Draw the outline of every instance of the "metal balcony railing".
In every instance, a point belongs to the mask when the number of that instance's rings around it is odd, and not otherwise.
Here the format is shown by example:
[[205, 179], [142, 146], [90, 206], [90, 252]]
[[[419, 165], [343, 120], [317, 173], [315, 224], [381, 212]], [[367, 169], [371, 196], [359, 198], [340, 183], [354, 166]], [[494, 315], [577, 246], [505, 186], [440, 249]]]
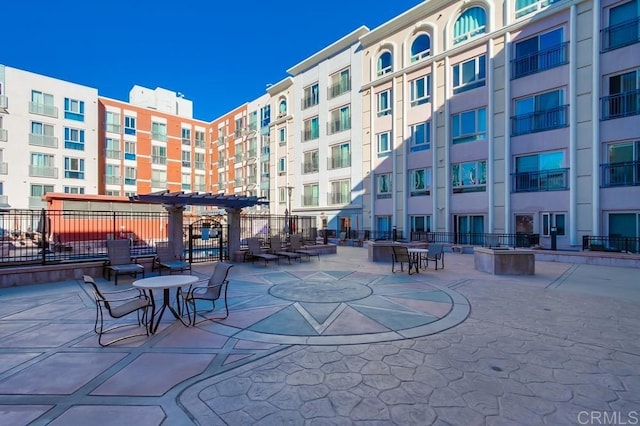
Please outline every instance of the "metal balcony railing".
[[635, 90], [617, 94], [611, 95], [601, 98], [602, 106], [602, 120], [605, 120], [630, 116], [636, 115], [640, 114], [640, 90]]
[[29, 113], [47, 116], [55, 118], [59, 117], [58, 116], [58, 108], [51, 105], [47, 105], [39, 103], [29, 102]]
[[331, 157], [327, 159], [327, 168], [330, 170], [349, 167], [351, 166], [351, 155], [341, 155], [343, 156]]
[[319, 204], [319, 200], [317, 196], [303, 196], [301, 202], [302, 200], [302, 206], [318, 206]]
[[349, 130], [351, 127], [351, 119], [349, 118], [350, 119], [340, 120], [342, 119], [334, 120], [330, 121], [327, 125], [327, 130], [329, 134], [333, 134], [339, 132]]
[[303, 130], [302, 133], [302, 140], [303, 142], [312, 140], [320, 138], [319, 137], [319, 133], [316, 129], [315, 131], [309, 130]]
[[530, 192], [549, 191], [564, 190], [568, 189], [568, 168], [561, 168], [563, 169], [545, 170], [528, 172], [514, 173], [512, 175], [512, 192]]
[[306, 162], [302, 163], [302, 173], [304, 174], [315, 173], [319, 171], [319, 165], [317, 161], [313, 162]]
[[319, 102], [318, 96], [309, 96], [302, 99], [302, 109], [305, 109], [318, 104]]
[[599, 251], [615, 252], [640, 253], [640, 237], [627, 237], [616, 234], [611, 234], [607, 236], [583, 236], [582, 246], [582, 250]]
[[334, 98], [350, 91], [351, 89], [351, 81], [349, 78], [348, 80], [335, 83], [328, 88], [328, 99]]
[[601, 164], [602, 178], [602, 187], [634, 186], [640, 185], [640, 161], [632, 161], [630, 162], [626, 162], [606, 164]]
[[569, 105], [565, 105], [542, 111], [536, 111], [532, 113], [523, 114], [511, 117], [512, 136], [516, 136], [555, 129], [567, 126], [568, 111]]
[[194, 168], [200, 170], [204, 170], [205, 168], [205, 162], [200, 161], [196, 161], [194, 164]]
[[565, 42], [551, 48], [531, 53], [523, 57], [515, 59], [511, 61], [512, 71], [512, 79], [515, 79], [532, 74], [560, 66], [568, 63], [568, 42]]
[[56, 148], [58, 147], [58, 141], [57, 137], [39, 134], [29, 133], [29, 145]]
[[182, 145], [189, 146], [191, 145], [191, 139], [187, 138], [182, 138]]
[[332, 193], [328, 193], [328, 202], [330, 205], [349, 204], [351, 201], [351, 193], [333, 192]]
[[167, 135], [163, 133], [156, 132], [152, 132], [151, 137], [154, 140], [162, 142], [166, 142], [167, 140]]
[[602, 42], [602, 51], [604, 52], [630, 45], [640, 42], [640, 16], [638, 16], [616, 25], [605, 28], [601, 30]]

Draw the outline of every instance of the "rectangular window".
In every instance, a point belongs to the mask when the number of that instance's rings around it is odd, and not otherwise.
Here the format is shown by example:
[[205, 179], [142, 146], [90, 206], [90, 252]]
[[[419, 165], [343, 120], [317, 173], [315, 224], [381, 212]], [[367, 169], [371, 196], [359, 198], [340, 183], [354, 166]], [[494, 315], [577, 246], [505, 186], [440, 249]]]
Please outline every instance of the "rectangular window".
[[54, 105], [54, 95], [33, 90], [31, 93], [31, 101], [29, 105], [29, 112], [33, 114], [44, 115], [52, 117], [57, 118], [58, 113], [57, 109]]
[[128, 141], [126, 139], [124, 143], [125, 147], [125, 152], [124, 156], [125, 160], [136, 160], [136, 142]]
[[204, 131], [197, 131], [196, 129], [195, 134], [195, 146], [198, 148], [205, 148], [206, 146], [206, 136]]
[[485, 86], [486, 74], [486, 55], [483, 54], [477, 57], [458, 64], [453, 65], [453, 93], [456, 94], [479, 87]]
[[105, 183], [109, 185], [121, 185], [121, 177], [120, 166], [111, 164], [105, 164]]
[[120, 160], [120, 140], [111, 138], [105, 138], [105, 157], [109, 159], [113, 159]]
[[559, 0], [516, 0], [515, 5], [515, 17], [518, 18], [546, 8]]
[[69, 194], [85, 194], [85, 189], [84, 187], [70, 186], [64, 186], [64, 193]]
[[167, 140], [167, 136], [166, 123], [152, 122], [152, 139], [157, 141], [166, 142]]
[[279, 144], [282, 145], [286, 144], [286, 128], [281, 128], [278, 130], [279, 140]]
[[609, 95], [602, 98], [602, 115], [603, 120], [636, 115], [640, 114], [640, 69], [608, 77], [609, 89]]
[[319, 171], [319, 151], [317, 150], [310, 151], [304, 152], [303, 157], [303, 165], [302, 170], [304, 174], [315, 173]]
[[190, 191], [191, 189], [191, 174], [189, 173], [182, 173], [181, 178], [181, 187], [183, 191]]
[[30, 188], [30, 196], [39, 198], [47, 194], [48, 193], [54, 192], [54, 186], [50, 185], [32, 184]]
[[430, 149], [431, 124], [430, 120], [426, 122], [418, 123], [411, 126], [411, 132], [410, 151], [412, 152]]
[[329, 147], [330, 155], [328, 162], [328, 169], [332, 170], [333, 169], [351, 167], [350, 143], [348, 142], [334, 145]]
[[166, 188], [167, 174], [166, 170], [160, 170], [152, 169], [151, 174], [151, 183], [152, 187], [157, 188]]
[[85, 160], [77, 158], [66, 157], [64, 158], [65, 174], [65, 178], [84, 179], [85, 164]]
[[203, 175], [195, 175], [193, 176], [194, 180], [194, 191], [201, 192], [206, 192], [206, 183], [205, 176]]
[[64, 131], [65, 137], [65, 148], [70, 149], [84, 151], [85, 141], [85, 131], [80, 129], [76, 129], [70, 128], [65, 127]]
[[186, 128], [182, 128], [181, 131], [181, 135], [182, 145], [189, 146], [191, 145], [191, 129]]
[[128, 135], [136, 135], [136, 118], [131, 116], [125, 116], [124, 119], [124, 133]]
[[333, 134], [339, 132], [349, 130], [351, 127], [351, 122], [350, 105], [347, 105], [331, 111], [330, 112], [329, 134]]
[[303, 195], [302, 206], [319, 206], [319, 188], [318, 184], [309, 184], [303, 186]]
[[191, 152], [189, 151], [184, 151], [184, 149], [181, 153], [182, 168], [183, 167], [191, 168]]
[[317, 116], [311, 118], [304, 121], [304, 126], [302, 138], [303, 141], [307, 141], [317, 139], [319, 138], [319, 120]]
[[195, 166], [195, 169], [202, 170], [206, 169], [205, 168], [205, 154], [196, 152], [194, 154], [195, 158], [194, 159]]
[[378, 155], [382, 154], [386, 155], [390, 153], [392, 148], [391, 145], [391, 132], [383, 132], [376, 135], [377, 143], [377, 147]]
[[512, 62], [512, 77], [514, 79], [556, 67], [568, 63], [568, 54], [567, 43], [564, 43], [563, 28], [558, 28], [551, 31], [541, 34], [515, 44], [515, 58]]
[[317, 83], [311, 85], [304, 88], [303, 95], [302, 110], [318, 104], [319, 102], [319, 87]]
[[287, 200], [286, 192], [287, 193], [286, 187], [281, 187], [277, 189], [279, 190], [279, 196], [278, 198], [279, 204], [286, 204]]
[[124, 168], [125, 172], [125, 185], [136, 185], [137, 173], [137, 169], [134, 167], [126, 167]]
[[57, 139], [54, 135], [54, 126], [52, 125], [39, 122], [31, 122], [31, 132], [29, 136], [29, 145], [42, 146], [56, 148], [58, 147]]
[[421, 168], [419, 169], [410, 170], [409, 177], [409, 184], [410, 196], [421, 196], [430, 195], [431, 179], [431, 168]]
[[84, 121], [84, 101], [81, 101], [69, 98], [64, 98], [64, 115], [65, 119], [68, 119], [78, 121]]
[[481, 140], [485, 140], [486, 138], [487, 119], [486, 108], [479, 108], [481, 109], [472, 110], [452, 115], [452, 143], [455, 144]]
[[351, 90], [351, 86], [350, 69], [348, 68], [334, 74], [330, 76], [331, 85], [328, 91], [328, 98], [331, 99], [338, 96]]
[[331, 181], [331, 190], [329, 202], [331, 204], [349, 204], [351, 201], [351, 186], [350, 179], [345, 179], [337, 181]]
[[377, 113], [378, 117], [388, 115], [392, 113], [391, 91], [392, 90], [388, 89], [377, 94]]
[[425, 215], [410, 215], [410, 220], [411, 232], [431, 232], [430, 221], [431, 223], [431, 216]]
[[633, 186], [640, 185], [640, 141], [629, 141], [627, 142], [607, 144], [605, 158], [606, 163], [601, 166], [602, 170], [602, 187], [623, 186]]
[[452, 181], [453, 193], [474, 192], [484, 192], [486, 189], [486, 161], [472, 161], [474, 162], [469, 162], [454, 164], [452, 166]]
[[552, 233], [554, 227], [556, 231], [556, 235], [561, 236], [565, 235], [565, 213], [542, 213], [542, 232], [543, 236], [547, 237], [551, 236], [551, 231]]
[[105, 130], [108, 132], [117, 133], [121, 133], [120, 124], [120, 114], [115, 112], [105, 111]]
[[512, 118], [512, 136], [516, 136], [526, 134], [555, 129], [567, 126], [567, 118], [568, 108], [564, 103], [564, 89], [559, 89], [515, 100], [515, 111], [516, 115]]
[[568, 188], [568, 169], [564, 167], [564, 151], [549, 152], [520, 156], [515, 159], [515, 168], [516, 172], [513, 175], [512, 187], [514, 192], [532, 192], [541, 191], [564, 190]]
[[430, 98], [431, 88], [431, 75], [426, 75], [413, 80], [410, 83], [410, 101], [412, 107], [419, 105], [429, 102]]
[[286, 157], [280, 157], [278, 161], [278, 173], [281, 175], [286, 173]]
[[163, 165], [165, 165], [167, 157], [166, 156], [166, 147], [159, 146], [153, 145], [152, 148], [152, 164]]
[[392, 194], [392, 188], [391, 173], [385, 173], [381, 174], [376, 174], [376, 195], [377, 199], [382, 199], [391, 198]]
[[602, 31], [602, 41], [603, 51], [615, 49], [640, 42], [640, 30], [638, 26], [639, 21], [640, 9], [637, 0], [632, 0], [624, 3], [619, 3], [608, 10], [608, 27]]
[[267, 127], [268, 129], [270, 122], [270, 105], [266, 105], [260, 109], [261, 117], [261, 127], [263, 128]]

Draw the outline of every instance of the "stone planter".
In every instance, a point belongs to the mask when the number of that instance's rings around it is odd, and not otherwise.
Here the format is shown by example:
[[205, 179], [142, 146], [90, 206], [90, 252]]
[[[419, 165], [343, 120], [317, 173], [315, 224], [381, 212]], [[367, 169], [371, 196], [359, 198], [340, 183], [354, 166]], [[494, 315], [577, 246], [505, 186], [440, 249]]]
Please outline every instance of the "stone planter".
[[532, 250], [518, 249], [504, 249], [496, 248], [492, 249], [488, 248], [475, 248], [474, 253], [474, 264], [476, 270], [496, 275], [535, 275], [535, 255]]

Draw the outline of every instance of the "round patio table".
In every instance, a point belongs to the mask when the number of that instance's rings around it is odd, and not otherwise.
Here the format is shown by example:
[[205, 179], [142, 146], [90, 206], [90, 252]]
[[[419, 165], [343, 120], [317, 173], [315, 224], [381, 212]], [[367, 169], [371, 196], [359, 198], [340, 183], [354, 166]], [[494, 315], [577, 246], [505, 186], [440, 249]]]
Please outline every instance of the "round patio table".
[[[168, 308], [175, 318], [180, 320], [185, 326], [189, 325], [183, 320], [178, 307], [178, 311], [170, 304], [170, 288], [180, 288], [184, 286], [191, 285], [199, 280], [198, 276], [190, 275], [166, 275], [164, 276], [156, 276], [137, 280], [132, 283], [134, 287], [149, 291], [152, 304], [152, 312], [149, 331], [155, 333], [166, 308]], [[153, 291], [163, 289], [163, 303], [160, 309], [156, 313]]]

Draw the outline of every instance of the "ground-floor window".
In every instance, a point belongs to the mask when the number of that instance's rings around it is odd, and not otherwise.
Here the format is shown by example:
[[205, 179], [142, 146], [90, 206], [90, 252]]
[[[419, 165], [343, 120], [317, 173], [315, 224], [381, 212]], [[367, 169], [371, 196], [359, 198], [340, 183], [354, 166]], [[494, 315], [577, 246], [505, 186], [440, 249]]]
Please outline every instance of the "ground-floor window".
[[551, 235], [552, 228], [556, 228], [556, 235], [560, 236], [564, 236], [566, 231], [565, 230], [566, 226], [565, 225], [566, 215], [563, 213], [542, 213], [542, 235], [546, 237]]
[[532, 214], [516, 214], [515, 219], [516, 226], [515, 227], [515, 233], [523, 233], [530, 234], [534, 233], [534, 218]]
[[430, 232], [431, 226], [431, 217], [427, 215], [410, 215], [410, 220], [411, 232]]
[[484, 225], [484, 216], [480, 215], [454, 215], [454, 225], [458, 240], [457, 243], [462, 244], [482, 245], [485, 230]]
[[628, 250], [636, 253], [640, 253], [640, 241], [634, 240], [633, 242], [625, 241], [624, 238], [636, 238], [640, 237], [640, 212], [629, 212], [627, 213], [610, 213], [608, 216], [608, 235], [611, 239], [609, 243], [610, 246], [621, 250]]
[[377, 235], [373, 238], [378, 238], [391, 239], [391, 216], [376, 216], [376, 221]]

